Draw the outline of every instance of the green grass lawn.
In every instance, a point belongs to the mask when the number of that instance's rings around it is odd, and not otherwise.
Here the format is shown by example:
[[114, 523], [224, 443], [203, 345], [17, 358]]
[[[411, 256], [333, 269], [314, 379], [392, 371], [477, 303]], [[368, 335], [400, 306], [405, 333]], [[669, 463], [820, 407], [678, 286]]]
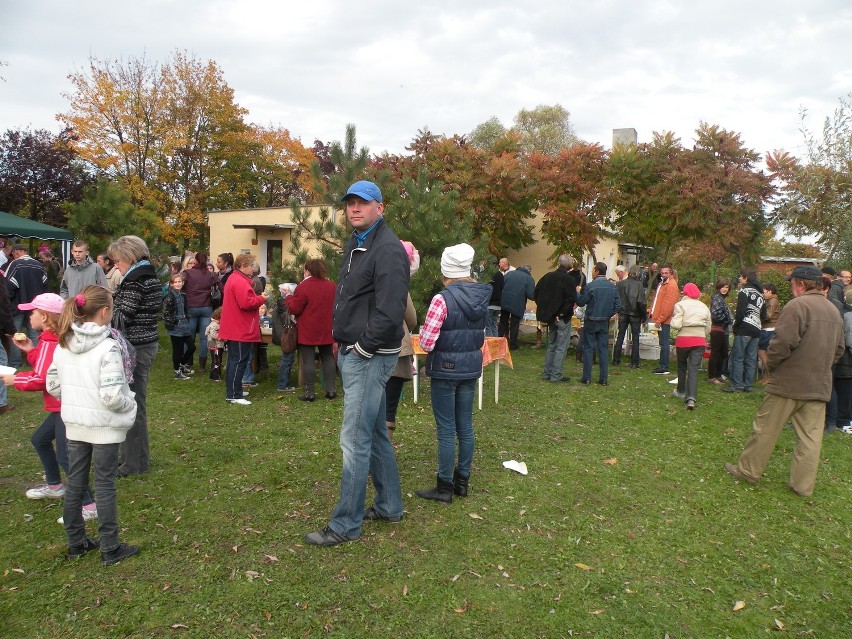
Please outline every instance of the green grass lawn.
[[[19, 406], [0, 423], [2, 521], [0, 627], [1, 637], [418, 637], [763, 637], [774, 633], [831, 638], [852, 636], [852, 438], [839, 433], [825, 440], [815, 497], [803, 500], [786, 489], [794, 434], [785, 429], [763, 480], [756, 487], [733, 480], [722, 467], [738, 458], [763, 391], [729, 396], [701, 379], [697, 411], [687, 412], [664, 377], [650, 374], [655, 362], [644, 362], [641, 370], [611, 369], [609, 387], [546, 383], [539, 379], [543, 350], [525, 348], [514, 353], [514, 370], [501, 369], [501, 403], [493, 404], [493, 366], [486, 371], [484, 411], [475, 413], [476, 449], [470, 496], [446, 506], [416, 498], [413, 491], [433, 484], [437, 455], [426, 380], [416, 406], [407, 385], [395, 435], [406, 513], [402, 523], [366, 522], [360, 541], [331, 548], [306, 546], [302, 536], [325, 525], [337, 498], [341, 461], [338, 439], [343, 400], [307, 402], [275, 392], [275, 374], [262, 374], [250, 407], [227, 405], [224, 388], [199, 373], [189, 382], [171, 380], [169, 351], [161, 349], [151, 379], [149, 399], [152, 472], [117, 481], [122, 541], [142, 546], [141, 554], [114, 567], [102, 568], [95, 553], [78, 562], [66, 562], [60, 501], [27, 501], [23, 490], [41, 481], [41, 467], [28, 439], [43, 417], [40, 394], [10, 391], [10, 402]], [[501, 467], [509, 459], [527, 462], [527, 477]], [[565, 374], [579, 380], [579, 367], [570, 357]]]

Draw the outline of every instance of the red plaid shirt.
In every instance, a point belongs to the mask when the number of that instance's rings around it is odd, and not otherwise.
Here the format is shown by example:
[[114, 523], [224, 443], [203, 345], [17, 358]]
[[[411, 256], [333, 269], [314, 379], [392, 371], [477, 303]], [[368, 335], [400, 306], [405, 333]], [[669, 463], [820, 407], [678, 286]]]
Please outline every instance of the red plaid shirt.
[[430, 352], [433, 348], [440, 334], [440, 330], [443, 323], [447, 316], [447, 305], [442, 295], [436, 294], [432, 300], [425, 319], [421, 327], [420, 334], [420, 346], [424, 352]]

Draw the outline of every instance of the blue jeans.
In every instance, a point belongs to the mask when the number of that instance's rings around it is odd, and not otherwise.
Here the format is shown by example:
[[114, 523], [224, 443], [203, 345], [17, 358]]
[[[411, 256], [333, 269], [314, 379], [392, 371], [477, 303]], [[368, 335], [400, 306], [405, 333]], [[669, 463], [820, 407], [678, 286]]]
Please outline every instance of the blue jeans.
[[211, 316], [213, 308], [210, 305], [205, 307], [191, 307], [187, 308], [187, 313], [189, 320], [190, 334], [194, 343], [196, 333], [200, 333], [199, 358], [207, 358], [208, 346], [206, 334], [206, 329], [210, 323]]
[[474, 436], [472, 420], [474, 397], [477, 379], [463, 380], [453, 380], [432, 378], [430, 382], [431, 402], [436, 424], [436, 433], [438, 445], [438, 477], [445, 482], [453, 482], [456, 452], [456, 439], [458, 439], [458, 471], [464, 477], [469, 477], [474, 449]]
[[253, 364], [255, 356], [253, 344], [249, 344], [249, 357], [244, 370], [241, 380], [242, 384], [251, 384], [256, 382], [256, 377], [253, 368]]
[[[44, 420], [31, 437], [31, 442], [42, 464], [45, 474], [46, 483], [52, 485], [62, 483], [60, 467], [65, 471], [66, 477], [70, 476], [70, 471], [67, 448], [67, 441], [64, 423], [59, 412], [49, 412]], [[86, 490], [82, 501], [83, 505], [91, 504], [93, 500], [87, 481]], [[55, 439], [55, 451], [53, 443]]]
[[[23, 332], [31, 339], [34, 348], [38, 343], [40, 331], [33, 329], [28, 323], [29, 313], [13, 313], [12, 317], [15, 328], [17, 332]], [[13, 340], [9, 339], [10, 351], [8, 354], [8, 365], [14, 368], [20, 368], [25, 358], [22, 351], [15, 346]]]
[[670, 363], [670, 350], [671, 346], [670, 339], [670, 324], [661, 324], [658, 334], [660, 349], [659, 368], [668, 372]]
[[87, 489], [90, 467], [94, 466], [94, 484], [97, 496], [98, 518], [98, 526], [101, 552], [109, 552], [119, 546], [115, 480], [118, 472], [119, 444], [93, 444], [68, 439], [69, 475], [64, 501], [63, 518], [69, 546], [77, 546], [82, 544], [85, 538], [85, 525], [82, 516], [83, 499]]
[[226, 399], [242, 399], [242, 384], [245, 371], [253, 351], [253, 344], [249, 342], [244, 342], [229, 340], [227, 344], [228, 353], [226, 369]]
[[119, 474], [139, 474], [147, 472], [150, 468], [150, 451], [148, 434], [147, 411], [147, 388], [150, 369], [157, 354], [159, 346], [158, 342], [136, 346], [136, 364], [133, 371], [134, 382], [130, 385], [130, 389], [134, 391], [137, 405], [137, 412], [133, 427], [128, 432], [124, 443], [120, 445], [119, 461], [121, 465]]
[[486, 317], [486, 337], [498, 337], [498, 324], [500, 313], [500, 308], [495, 309], [489, 308]]
[[569, 342], [571, 333], [570, 317], [568, 321], [557, 318], [548, 325], [548, 338], [543, 372], [542, 378], [552, 381], [560, 381], [563, 376], [563, 365]]
[[583, 368], [582, 381], [591, 381], [594, 354], [597, 354], [600, 371], [599, 381], [606, 382], [608, 378], [608, 336], [609, 322], [605, 320], [600, 321], [586, 320], [582, 328], [583, 344]]
[[403, 509], [399, 474], [394, 450], [389, 438], [385, 422], [386, 410], [385, 385], [398, 360], [398, 355], [375, 355], [369, 359], [363, 358], [352, 350], [341, 349], [338, 356], [338, 364], [341, 374], [344, 393], [343, 419], [340, 436], [340, 444], [343, 456], [340, 498], [333, 511], [329, 527], [339, 534], [354, 537], [360, 536], [366, 496], [367, 476], [371, 477], [376, 493], [373, 506], [380, 514], [393, 517], [402, 515]]
[[735, 335], [731, 352], [730, 381], [732, 386], [739, 389], [751, 390], [756, 371], [759, 337], [751, 337], [743, 335]]
[[282, 354], [280, 359], [277, 386], [277, 390], [283, 390], [284, 388], [291, 387], [290, 381], [291, 373], [295, 358], [296, 353], [295, 352], [287, 354]]

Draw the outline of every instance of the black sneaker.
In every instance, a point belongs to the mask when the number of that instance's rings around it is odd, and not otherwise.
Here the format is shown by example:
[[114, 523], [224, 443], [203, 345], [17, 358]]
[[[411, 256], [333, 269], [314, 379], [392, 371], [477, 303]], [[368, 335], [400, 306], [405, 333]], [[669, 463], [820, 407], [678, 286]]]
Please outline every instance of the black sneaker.
[[662, 375], [667, 375], [669, 374], [669, 370], [658, 367], [652, 371], [653, 374]]
[[132, 546], [121, 543], [119, 546], [112, 550], [107, 552], [102, 551], [102, 565], [105, 566], [113, 565], [127, 558], [138, 554], [140, 550], [138, 546]]
[[312, 545], [325, 546], [331, 546], [346, 542], [357, 541], [361, 536], [349, 536], [338, 534], [328, 526], [326, 527], [318, 531], [309, 534], [305, 536], [305, 542]]
[[99, 541], [86, 537], [85, 536], [83, 543], [75, 546], [69, 546], [68, 551], [66, 555], [66, 559], [72, 560], [81, 558], [88, 552], [95, 550], [99, 548]]
[[393, 516], [383, 515], [376, 510], [374, 506], [372, 506], [364, 511], [363, 520], [374, 521], [385, 521], [393, 523], [397, 523], [401, 521], [402, 515]]

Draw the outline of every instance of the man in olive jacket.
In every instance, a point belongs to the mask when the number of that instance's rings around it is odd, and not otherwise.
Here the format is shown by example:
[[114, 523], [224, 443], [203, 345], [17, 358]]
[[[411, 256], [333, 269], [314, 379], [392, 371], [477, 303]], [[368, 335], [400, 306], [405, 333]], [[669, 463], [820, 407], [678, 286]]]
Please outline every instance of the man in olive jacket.
[[832, 385], [831, 367], [841, 356], [845, 347], [842, 321], [834, 306], [823, 296], [820, 270], [812, 266], [798, 266], [789, 278], [794, 297], [781, 312], [776, 327], [776, 334], [767, 351], [768, 367], [771, 373], [764, 400], [754, 419], [752, 433], [736, 465], [726, 463], [726, 469], [732, 476], [756, 484], [764, 471], [784, 424], [791, 418], [797, 439], [792, 461], [789, 488], [801, 496], [812, 496], [820, 459], [826, 404], [830, 400]]

